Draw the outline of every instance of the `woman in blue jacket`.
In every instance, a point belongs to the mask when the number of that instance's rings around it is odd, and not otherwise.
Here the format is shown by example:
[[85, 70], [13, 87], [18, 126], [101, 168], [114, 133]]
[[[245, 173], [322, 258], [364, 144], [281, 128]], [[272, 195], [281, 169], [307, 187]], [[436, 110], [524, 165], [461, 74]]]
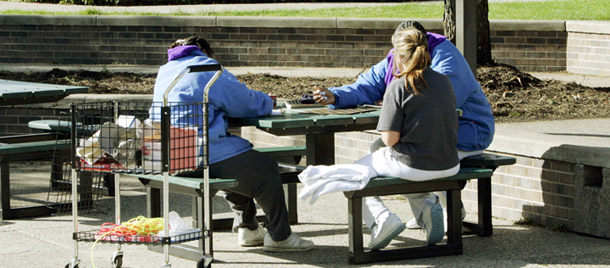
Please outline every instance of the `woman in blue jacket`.
[[[242, 83], [231, 73], [224, 71], [209, 90], [209, 177], [233, 178], [238, 180], [238, 186], [227, 191], [226, 198], [235, 213], [234, 226], [238, 233], [238, 244], [242, 246], [254, 246], [262, 244], [265, 251], [302, 251], [311, 249], [314, 244], [310, 241], [302, 239], [291, 232], [287, 210], [284, 199], [284, 194], [276, 161], [253, 149], [253, 145], [249, 141], [229, 133], [228, 117], [256, 117], [270, 114], [273, 108], [272, 99], [263, 92], [252, 90]], [[202, 38], [192, 36], [175, 41], [168, 50], [168, 63], [160, 67], [154, 89], [153, 101], [162, 102], [164, 93], [176, 76], [188, 66], [218, 64], [208, 43]], [[212, 72], [187, 73], [173, 88], [167, 96], [168, 103], [203, 102], [204, 87], [212, 76]], [[260, 205], [266, 216], [266, 230], [256, 222], [256, 210], [254, 199]], [[180, 176], [203, 177], [202, 170], [198, 170], [177, 174]]]
[[[491, 144], [495, 130], [494, 119], [490, 105], [468, 63], [456, 47], [442, 35], [427, 32], [421, 24], [415, 21], [405, 21], [397, 27], [396, 32], [412, 27], [419, 30], [427, 35], [428, 49], [432, 60], [430, 68], [435, 71], [449, 77], [456, 96], [456, 107], [464, 112], [459, 118], [458, 139], [457, 147], [459, 158], [480, 154]], [[387, 87], [395, 78], [394, 74], [399, 72], [394, 65], [393, 48], [385, 58], [375, 65], [366, 73], [361, 74], [355, 83], [338, 87], [324, 88], [314, 92], [314, 100], [320, 103], [329, 105], [333, 108], [340, 108], [351, 107], [363, 104], [374, 104], [382, 100]], [[370, 147], [373, 152], [384, 144], [378, 139]], [[443, 207], [446, 207], [446, 199], [444, 194], [437, 193]], [[415, 220], [411, 220], [406, 226], [410, 228], [419, 228]]]

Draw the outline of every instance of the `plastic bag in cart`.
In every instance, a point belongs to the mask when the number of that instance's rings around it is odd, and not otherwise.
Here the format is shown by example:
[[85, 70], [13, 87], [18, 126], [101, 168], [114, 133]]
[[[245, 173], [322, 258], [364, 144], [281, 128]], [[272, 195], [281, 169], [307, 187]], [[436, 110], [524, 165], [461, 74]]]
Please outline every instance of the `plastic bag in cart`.
[[140, 121], [129, 116], [120, 116], [116, 123], [110, 122], [105, 122], [97, 132], [83, 142], [76, 150], [77, 155], [88, 165], [94, 166], [96, 163], [109, 162], [102, 160], [107, 156], [111, 156], [113, 160], [117, 162], [122, 167], [130, 169], [136, 167], [136, 152], [141, 148], [141, 141], [142, 131], [139, 127]]

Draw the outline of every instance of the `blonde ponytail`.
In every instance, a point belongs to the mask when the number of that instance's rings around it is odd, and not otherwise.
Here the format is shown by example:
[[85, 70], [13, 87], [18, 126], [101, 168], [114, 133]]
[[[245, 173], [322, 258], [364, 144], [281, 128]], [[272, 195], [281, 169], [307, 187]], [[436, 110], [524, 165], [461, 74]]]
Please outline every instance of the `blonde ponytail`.
[[[416, 95], [420, 93], [420, 91], [416, 85], [419, 84], [423, 84], [425, 88], [429, 88], [423, 77], [424, 70], [430, 65], [431, 59], [428, 51], [426, 34], [414, 28], [408, 28], [408, 29], [396, 32], [392, 37], [392, 42], [395, 49], [394, 54], [393, 75], [399, 78], [405, 75], [405, 86], [408, 91]], [[396, 70], [400, 70], [397, 74]]]

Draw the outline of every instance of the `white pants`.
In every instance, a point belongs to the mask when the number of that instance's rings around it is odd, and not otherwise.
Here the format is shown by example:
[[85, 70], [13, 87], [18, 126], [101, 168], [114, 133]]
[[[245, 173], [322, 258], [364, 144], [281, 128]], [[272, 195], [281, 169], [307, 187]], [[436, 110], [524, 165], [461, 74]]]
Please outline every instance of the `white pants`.
[[[405, 165], [392, 156], [390, 147], [383, 147], [364, 157], [354, 163], [364, 165], [372, 168], [377, 174], [377, 176], [390, 176], [412, 181], [423, 181], [455, 175], [459, 170], [459, 164], [449, 169], [444, 170], [432, 171], [416, 169]], [[379, 197], [365, 197], [363, 200], [363, 219], [370, 230], [375, 225], [377, 221], [382, 220], [389, 215], [389, 210], [383, 203]], [[415, 193], [406, 195], [410, 203], [413, 214], [419, 221], [423, 210], [423, 206], [426, 198], [429, 197], [429, 193]]]
[[[432, 202], [436, 202], [437, 197], [442, 207], [446, 209], [447, 205], [447, 195], [446, 191], [437, 191], [439, 192], [434, 192], [429, 194], [428, 200]], [[464, 151], [458, 150], [458, 158], [461, 160], [466, 157], [482, 154], [484, 150], [474, 151]]]

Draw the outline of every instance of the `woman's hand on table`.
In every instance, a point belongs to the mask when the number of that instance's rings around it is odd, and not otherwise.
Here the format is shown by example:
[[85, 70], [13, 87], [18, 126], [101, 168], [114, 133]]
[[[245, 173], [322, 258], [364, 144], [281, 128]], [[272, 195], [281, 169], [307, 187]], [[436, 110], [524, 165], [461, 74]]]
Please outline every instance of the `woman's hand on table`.
[[326, 105], [330, 105], [335, 103], [335, 98], [334, 94], [327, 89], [323, 87], [316, 86], [315, 88], [314, 86], [313, 97], [314, 101], [318, 103]]

